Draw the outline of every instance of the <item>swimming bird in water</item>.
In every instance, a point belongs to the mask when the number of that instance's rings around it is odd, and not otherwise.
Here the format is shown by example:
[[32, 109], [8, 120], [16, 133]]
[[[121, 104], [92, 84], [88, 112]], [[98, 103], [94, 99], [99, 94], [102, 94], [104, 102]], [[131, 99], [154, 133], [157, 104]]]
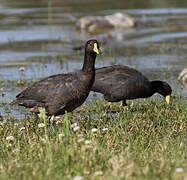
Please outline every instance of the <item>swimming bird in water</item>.
[[126, 66], [116, 65], [112, 65], [114, 66], [105, 67], [97, 69], [96, 70], [95, 81], [91, 89], [93, 91], [98, 92], [104, 94], [104, 99], [110, 102], [116, 102], [123, 101], [123, 106], [126, 106], [126, 100], [141, 98], [147, 98], [151, 96], [155, 93], [158, 93], [165, 97], [166, 102], [169, 103], [170, 97], [172, 90], [169, 84], [165, 82], [159, 80], [155, 81], [149, 81], [147, 77], [146, 77], [141, 73], [135, 69]]
[[35, 113], [39, 113], [39, 107], [44, 107], [48, 115], [55, 115], [53, 116], [61, 115], [65, 113], [65, 111], [70, 112], [76, 108], [83, 104], [89, 94], [89, 93], [94, 82], [95, 76], [95, 63], [96, 55], [99, 54], [99, 45], [97, 40], [88, 40], [85, 46], [85, 50], [84, 61], [83, 66], [81, 70], [76, 72], [72, 72], [54, 75], [45, 78], [35, 83], [28, 87], [19, 94], [17, 95], [15, 100], [10, 104], [23, 106], [31, 109], [30, 111]]

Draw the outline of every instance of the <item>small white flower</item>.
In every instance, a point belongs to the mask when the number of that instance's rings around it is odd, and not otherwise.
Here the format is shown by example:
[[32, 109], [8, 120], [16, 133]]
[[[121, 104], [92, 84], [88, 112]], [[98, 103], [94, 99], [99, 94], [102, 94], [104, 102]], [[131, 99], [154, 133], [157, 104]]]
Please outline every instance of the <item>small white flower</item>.
[[19, 70], [20, 72], [24, 72], [25, 68], [24, 67], [20, 67]]
[[18, 123], [14, 123], [15, 127], [16, 126], [20, 125]]
[[60, 138], [61, 138], [65, 136], [64, 133], [62, 133], [57, 136]]
[[183, 168], [176, 168], [176, 172], [180, 173], [184, 171]]
[[85, 145], [91, 144], [91, 141], [89, 140], [85, 140]]
[[25, 127], [22, 127], [19, 129], [20, 131], [25, 130]]
[[[58, 116], [54, 116], [56, 117], [53, 119], [57, 120], [55, 119], [60, 119], [62, 117]], [[53, 117], [53, 116], [52, 115], [52, 117]]]
[[6, 138], [7, 142], [9, 140], [13, 141], [14, 139], [14, 137], [12, 136], [7, 136]]
[[103, 175], [103, 172], [101, 171], [96, 171], [94, 174], [94, 175], [99, 176], [99, 175]]
[[81, 176], [76, 176], [72, 179], [75, 180], [83, 180], [83, 177]]
[[17, 152], [21, 151], [17, 148], [13, 150], [11, 151], [13, 152]]
[[78, 137], [83, 137], [83, 134], [78, 134]]
[[80, 143], [84, 141], [84, 138], [81, 138], [76, 141], [79, 143]]
[[70, 179], [71, 178], [72, 180], [71, 175], [67, 175], [67, 178]]
[[97, 128], [94, 128], [90, 130], [94, 133], [97, 132]]
[[107, 131], [109, 129], [107, 128], [103, 128], [102, 131]]
[[45, 127], [45, 124], [43, 123], [41, 123], [37, 125], [39, 126], [37, 127], [41, 128]]
[[71, 128], [73, 128], [79, 125], [77, 123], [73, 123], [71, 126]]
[[46, 139], [44, 138], [40, 138], [40, 140], [44, 142], [45, 143], [46, 143]]
[[78, 126], [77, 126], [73, 128], [73, 131], [77, 131], [81, 128]]
[[84, 171], [85, 176], [86, 175], [89, 175], [91, 173], [88, 171]]
[[12, 145], [13, 144], [9, 144], [5, 146], [8, 148], [12, 146]]

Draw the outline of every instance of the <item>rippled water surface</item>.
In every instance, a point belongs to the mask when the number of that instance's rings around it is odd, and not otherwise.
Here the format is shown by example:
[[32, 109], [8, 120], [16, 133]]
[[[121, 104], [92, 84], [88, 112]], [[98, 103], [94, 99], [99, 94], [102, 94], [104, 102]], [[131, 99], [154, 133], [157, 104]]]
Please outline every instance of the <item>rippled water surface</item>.
[[[23, 0], [0, 0], [0, 82], [1, 92], [6, 94], [1, 97], [1, 101], [8, 102], [15, 98], [15, 95], [29, 83], [40, 78], [53, 74], [69, 71], [81, 68], [84, 53], [81, 51], [74, 51], [73, 48], [84, 44], [87, 39], [95, 37], [101, 41], [103, 54], [97, 58], [96, 66], [98, 67], [115, 64], [129, 65], [141, 71], [151, 79], [160, 79], [168, 81], [172, 86], [176, 94], [187, 97], [187, 93], [182, 89], [177, 79], [179, 72], [187, 66], [187, 2], [181, 0], [171, 1], [167, 0], [159, 1], [142, 1], [134, 0], [127, 2], [123, 0], [114, 1], [110, 0], [97, 0], [93, 1], [87, 0], [55, 0], [49, 2], [45, 0]], [[75, 28], [75, 24], [80, 17], [88, 15], [103, 15], [115, 13], [116, 12], [124, 12], [134, 17], [137, 22], [137, 27], [129, 29], [114, 29], [104, 34], [96, 35], [92, 35], [81, 32]], [[20, 72], [21, 66], [25, 68], [24, 74]], [[5, 113], [4, 107], [1, 113]], [[106, 36], [111, 38], [105, 38]]]

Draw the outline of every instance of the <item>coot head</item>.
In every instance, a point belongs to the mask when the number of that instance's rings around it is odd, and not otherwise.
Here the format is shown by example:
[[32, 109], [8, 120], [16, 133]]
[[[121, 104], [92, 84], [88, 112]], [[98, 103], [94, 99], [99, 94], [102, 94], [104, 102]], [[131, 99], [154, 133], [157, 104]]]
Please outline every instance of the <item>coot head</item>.
[[167, 83], [162, 81], [153, 81], [154, 83], [154, 87], [157, 93], [158, 93], [165, 97], [166, 102], [169, 104], [170, 98], [170, 96], [172, 92], [171, 86]]
[[85, 48], [85, 53], [94, 54], [99, 54], [100, 50], [99, 52], [99, 44], [97, 40], [93, 39], [92, 39], [88, 41], [87, 42]]

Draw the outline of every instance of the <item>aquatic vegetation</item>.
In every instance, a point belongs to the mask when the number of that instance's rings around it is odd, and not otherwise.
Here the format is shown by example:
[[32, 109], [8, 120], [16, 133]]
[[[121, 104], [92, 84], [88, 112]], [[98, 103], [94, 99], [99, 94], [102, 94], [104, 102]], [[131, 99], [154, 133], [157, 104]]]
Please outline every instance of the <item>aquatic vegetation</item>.
[[28, 80], [24, 79], [18, 79], [20, 80], [14, 81], [14, 85], [19, 87], [20, 86], [27, 86], [28, 84]]

